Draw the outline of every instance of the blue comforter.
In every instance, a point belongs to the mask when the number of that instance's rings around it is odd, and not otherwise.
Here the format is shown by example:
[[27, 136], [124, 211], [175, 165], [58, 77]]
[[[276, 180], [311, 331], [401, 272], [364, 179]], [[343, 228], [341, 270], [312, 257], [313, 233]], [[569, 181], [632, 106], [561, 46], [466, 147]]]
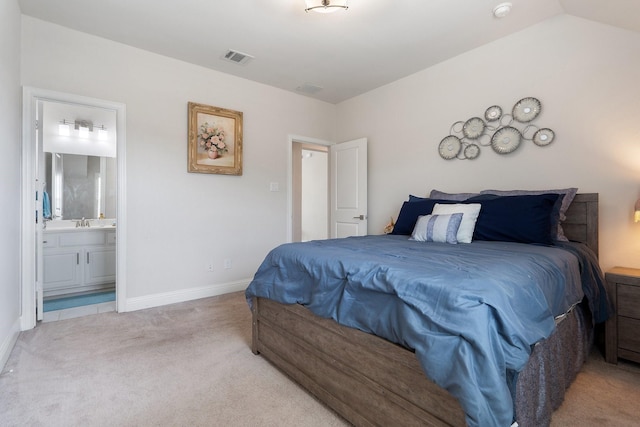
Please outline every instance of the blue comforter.
[[509, 426], [513, 420], [513, 405], [509, 381], [527, 362], [533, 344], [549, 336], [555, 328], [554, 317], [562, 315], [583, 298], [578, 258], [573, 252], [560, 248], [504, 242], [477, 242], [456, 245], [410, 241], [406, 236], [384, 235], [284, 244], [270, 251], [246, 291], [248, 302], [254, 296], [267, 298], [283, 303], [302, 304], [317, 315], [333, 319], [341, 324], [374, 334], [414, 350], [427, 376], [457, 397], [465, 411], [470, 426]]

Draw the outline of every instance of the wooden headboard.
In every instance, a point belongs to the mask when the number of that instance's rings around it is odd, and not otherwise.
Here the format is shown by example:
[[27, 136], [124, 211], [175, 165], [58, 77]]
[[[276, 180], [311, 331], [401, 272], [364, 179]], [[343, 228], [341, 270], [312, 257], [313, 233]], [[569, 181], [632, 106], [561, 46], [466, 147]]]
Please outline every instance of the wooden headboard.
[[598, 193], [585, 193], [583, 194], [577, 194], [566, 213], [566, 220], [562, 222], [562, 227], [567, 238], [572, 241], [576, 241], [586, 243], [588, 247], [598, 255]]

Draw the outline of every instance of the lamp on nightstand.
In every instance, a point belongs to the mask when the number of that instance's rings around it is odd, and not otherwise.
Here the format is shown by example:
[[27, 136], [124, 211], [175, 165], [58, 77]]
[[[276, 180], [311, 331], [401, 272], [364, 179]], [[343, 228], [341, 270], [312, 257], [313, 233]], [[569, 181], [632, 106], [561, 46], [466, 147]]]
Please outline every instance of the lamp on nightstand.
[[638, 199], [635, 204], [634, 222], [640, 222], [640, 199]]

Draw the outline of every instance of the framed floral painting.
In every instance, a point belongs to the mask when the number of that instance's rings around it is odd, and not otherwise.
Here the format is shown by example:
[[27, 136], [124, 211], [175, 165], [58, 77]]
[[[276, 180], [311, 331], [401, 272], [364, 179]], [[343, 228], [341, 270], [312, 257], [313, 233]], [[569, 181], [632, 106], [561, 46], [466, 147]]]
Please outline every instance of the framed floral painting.
[[242, 129], [243, 113], [236, 111], [190, 102], [188, 102], [188, 124], [189, 128], [188, 143], [188, 172], [236, 175], [242, 175]]

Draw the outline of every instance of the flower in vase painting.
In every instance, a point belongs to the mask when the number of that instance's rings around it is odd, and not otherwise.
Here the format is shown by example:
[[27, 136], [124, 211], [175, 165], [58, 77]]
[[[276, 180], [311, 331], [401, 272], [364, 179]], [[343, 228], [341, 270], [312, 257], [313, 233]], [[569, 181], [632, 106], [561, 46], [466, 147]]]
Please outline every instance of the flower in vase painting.
[[206, 122], [200, 126], [198, 136], [198, 143], [206, 152], [215, 152], [220, 155], [228, 151], [225, 141], [225, 133], [223, 129], [214, 125], [213, 125]]

